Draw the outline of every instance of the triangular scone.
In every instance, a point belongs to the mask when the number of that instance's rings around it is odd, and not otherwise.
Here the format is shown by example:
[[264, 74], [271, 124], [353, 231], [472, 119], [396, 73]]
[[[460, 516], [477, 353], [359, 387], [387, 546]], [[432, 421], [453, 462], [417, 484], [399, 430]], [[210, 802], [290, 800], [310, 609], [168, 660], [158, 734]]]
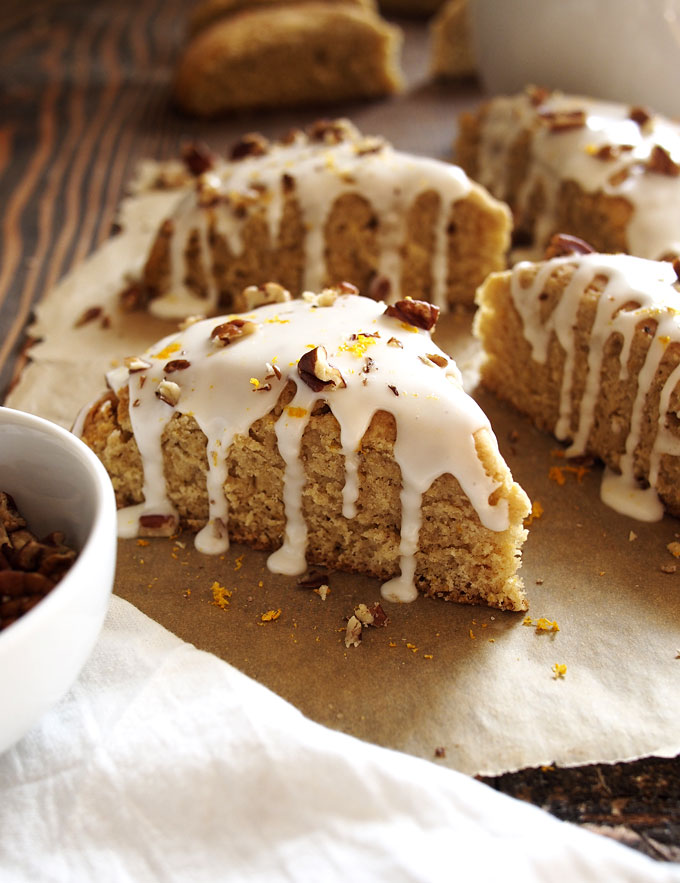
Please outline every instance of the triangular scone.
[[481, 372], [482, 383], [560, 439], [572, 441], [567, 456], [595, 455], [608, 465], [602, 487], [603, 500], [620, 511], [646, 521], [662, 517], [664, 508], [680, 517], [680, 295], [675, 268], [669, 262], [655, 262], [627, 255], [569, 254], [539, 263], [519, 262], [511, 272], [492, 275], [479, 290], [475, 329], [487, 353]]
[[380, 97], [401, 91], [403, 81], [399, 59], [402, 40], [401, 30], [385, 21], [374, 11], [357, 4], [318, 2], [300, 2], [240, 9], [201, 30], [191, 39], [179, 61], [174, 84], [174, 98], [184, 111], [204, 118], [244, 109], [289, 107], [308, 105], [328, 105], [333, 102]]
[[429, 300], [444, 308], [457, 304], [472, 304], [475, 290], [489, 272], [505, 268], [510, 234], [509, 210], [451, 164], [398, 151], [381, 138], [361, 135], [347, 120], [315, 123], [307, 132], [296, 131], [282, 141], [270, 143], [256, 135], [247, 136], [234, 147], [232, 161], [226, 163], [208, 158], [197, 166], [196, 184], [162, 225], [146, 262], [141, 285], [135, 288], [135, 298], [157, 315], [177, 318], [199, 313], [210, 315], [240, 308], [236, 299], [245, 285], [276, 279], [296, 296], [303, 290], [320, 290], [324, 285], [350, 281], [363, 293], [385, 300], [408, 296]]
[[424, 302], [402, 301], [393, 306], [334, 289], [300, 299], [265, 305], [246, 313], [199, 321], [165, 339], [108, 376], [111, 392], [82, 413], [74, 429], [102, 459], [116, 488], [122, 535], [169, 534], [181, 526], [197, 530], [196, 547], [205, 552], [223, 552], [230, 538], [274, 552], [268, 560], [272, 571], [301, 574], [309, 562], [369, 574], [386, 581], [382, 592], [390, 599], [411, 600], [418, 592], [518, 611], [527, 607], [518, 572], [529, 502], [501, 457], [487, 418], [462, 388], [458, 368], [430, 339], [438, 309]]
[[497, 198], [507, 201], [514, 213], [514, 230], [518, 245], [534, 244], [539, 256], [554, 233], [568, 233], [584, 239], [599, 252], [626, 252], [654, 260], [680, 254], [680, 125], [643, 108], [563, 94], [533, 87], [520, 95], [496, 97], [483, 104], [477, 112], [461, 115], [455, 152], [456, 161]]

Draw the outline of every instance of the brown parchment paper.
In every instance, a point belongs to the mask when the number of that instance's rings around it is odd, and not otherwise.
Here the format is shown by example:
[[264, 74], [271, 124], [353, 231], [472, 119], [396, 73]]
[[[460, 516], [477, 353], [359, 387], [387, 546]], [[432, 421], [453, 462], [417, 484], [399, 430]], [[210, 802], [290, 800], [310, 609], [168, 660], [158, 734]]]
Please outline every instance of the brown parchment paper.
[[[660, 570], [676, 561], [665, 547], [680, 534], [680, 521], [668, 518], [658, 524], [642, 524], [616, 514], [599, 502], [600, 467], [593, 467], [582, 476], [564, 470], [562, 486], [548, 476], [551, 466], [564, 466], [555, 441], [475, 387], [478, 349], [470, 333], [470, 317], [443, 316], [436, 335], [441, 346], [456, 357], [469, 386], [489, 416], [514, 475], [545, 513], [531, 524], [522, 571], [530, 601], [530, 617], [556, 621], [560, 631], [540, 631], [524, 622], [524, 616], [421, 599], [409, 605], [383, 603], [390, 620], [386, 628], [365, 630], [360, 647], [347, 649], [343, 641], [345, 621], [358, 603], [379, 601], [379, 583], [356, 575], [332, 574], [327, 599], [267, 570], [266, 555], [235, 546], [221, 558], [199, 555], [190, 538], [121, 541], [115, 591], [184, 639], [218, 655], [289, 700], [314, 720], [373, 742], [429, 758], [445, 749], [439, 762], [466, 772], [491, 774], [541, 764], [621, 760], [651, 754], [673, 756], [680, 751], [680, 574]], [[104, 372], [124, 356], [140, 352], [175, 326], [140, 315], [121, 314], [115, 301], [126, 274], [138, 271], [156, 224], [178, 197], [177, 192], [148, 192], [142, 188], [120, 206], [121, 232], [46, 296], [30, 333], [41, 340], [6, 403], [70, 426], [80, 407], [101, 392]], [[231, 593], [227, 607], [215, 606], [211, 587], [216, 582]], [[102, 307], [99, 317], [77, 328], [73, 321], [91, 306]], [[567, 665], [565, 677], [554, 677], [554, 664]], [[276, 619], [261, 619], [269, 611], [280, 611]]]

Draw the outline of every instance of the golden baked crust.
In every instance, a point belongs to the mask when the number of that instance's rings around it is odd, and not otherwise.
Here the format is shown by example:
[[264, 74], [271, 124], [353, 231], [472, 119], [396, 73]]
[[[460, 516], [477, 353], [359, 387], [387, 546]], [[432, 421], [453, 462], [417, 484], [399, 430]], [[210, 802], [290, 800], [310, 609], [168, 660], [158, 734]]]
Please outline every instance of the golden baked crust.
[[[491, 275], [479, 289], [475, 331], [486, 350], [480, 376], [484, 386], [531, 418], [538, 427], [573, 443], [568, 454], [597, 457], [616, 473], [624, 473], [632, 487], [652, 485], [668, 512], [680, 517], [680, 425], [677, 414], [680, 403], [680, 375], [672, 376], [680, 364], [680, 327], [674, 306], [673, 272], [670, 266], [623, 255], [607, 256], [595, 254], [532, 264], [524, 263], [509, 272]], [[649, 293], [657, 289], [660, 274], [669, 280], [670, 303], [640, 296], [645, 293], [638, 284], [641, 272], [647, 276]]]
[[174, 85], [174, 96], [179, 106], [188, 113], [203, 117], [211, 117], [245, 108], [268, 108], [325, 104], [358, 98], [372, 98], [392, 94], [402, 89], [402, 76], [399, 64], [401, 32], [370, 10], [358, 5], [320, 2], [260, 8], [245, 8], [206, 27], [191, 40], [179, 62]]

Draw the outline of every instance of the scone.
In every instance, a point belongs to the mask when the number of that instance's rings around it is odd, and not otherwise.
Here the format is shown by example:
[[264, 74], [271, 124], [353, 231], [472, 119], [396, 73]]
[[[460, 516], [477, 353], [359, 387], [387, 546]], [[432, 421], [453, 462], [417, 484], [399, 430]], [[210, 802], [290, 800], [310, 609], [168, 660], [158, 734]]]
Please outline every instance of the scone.
[[574, 248], [585, 253], [568, 253], [540, 263], [520, 262], [509, 272], [491, 275], [479, 289], [475, 329], [487, 355], [480, 374], [484, 385], [531, 418], [540, 427], [571, 443], [566, 456], [595, 455], [607, 465], [602, 488], [603, 500], [615, 508], [641, 520], [656, 520], [666, 511], [680, 517], [680, 297], [677, 272], [670, 262], [657, 262], [623, 254], [611, 255], [588, 252], [583, 243], [561, 240], [566, 252]]
[[[190, 12], [188, 23], [188, 32], [192, 36], [218, 20], [242, 10], [247, 9], [266, 7], [277, 7], [291, 4], [291, 0], [202, 0]], [[314, 2], [323, 2], [331, 4], [342, 4], [359, 6], [372, 10], [376, 9], [375, 0], [314, 0]], [[305, 2], [305, 0], [298, 0], [298, 2]]]
[[625, 252], [655, 260], [680, 253], [680, 126], [644, 109], [531, 88], [521, 95], [494, 98], [482, 105], [478, 112], [461, 116], [455, 157], [466, 172], [511, 206], [518, 244], [533, 243], [540, 253], [554, 233], [569, 233], [587, 241], [600, 252]]
[[256, 299], [279, 298], [248, 312], [195, 322], [108, 375], [109, 393], [82, 413], [74, 429], [98, 455], [111, 475], [120, 509], [122, 535], [171, 534], [182, 526], [198, 532], [195, 545], [204, 552], [221, 553], [231, 539], [274, 551], [268, 560], [271, 571], [301, 574], [310, 563], [366, 573], [385, 581], [382, 593], [391, 600], [411, 600], [419, 593], [517, 611], [527, 607], [518, 573], [529, 502], [500, 455], [490, 424], [476, 403], [463, 391], [457, 366], [430, 340], [438, 309], [427, 302], [402, 301], [392, 306], [353, 294], [348, 285], [289, 301], [276, 285], [248, 291]]
[[399, 152], [381, 138], [362, 135], [347, 121], [319, 122], [305, 133], [294, 132], [281, 142], [269, 143], [257, 135], [248, 136], [233, 149], [234, 159], [198, 176], [194, 187], [161, 226], [146, 261], [141, 285], [135, 288], [134, 305], [146, 306], [156, 315], [175, 318], [198, 313], [209, 315], [239, 308], [238, 295], [246, 285], [275, 279], [296, 295], [344, 280], [352, 282], [364, 293], [383, 299], [413, 298], [430, 300], [444, 309], [458, 304], [472, 305], [475, 289], [489, 272], [505, 268], [510, 235], [510, 211], [452, 164]]
[[475, 76], [477, 69], [475, 55], [471, 40], [470, 28], [468, 18], [468, 0], [447, 0], [430, 23], [431, 54], [430, 69], [432, 77], [442, 79], [457, 79]]
[[184, 112], [201, 117], [213, 117], [238, 110], [323, 105], [354, 99], [378, 98], [400, 91], [403, 83], [400, 65], [401, 31], [381, 18], [377, 13], [361, 5], [323, 2], [298, 2], [240, 9], [202, 29], [190, 40], [179, 61], [174, 82], [174, 98]]

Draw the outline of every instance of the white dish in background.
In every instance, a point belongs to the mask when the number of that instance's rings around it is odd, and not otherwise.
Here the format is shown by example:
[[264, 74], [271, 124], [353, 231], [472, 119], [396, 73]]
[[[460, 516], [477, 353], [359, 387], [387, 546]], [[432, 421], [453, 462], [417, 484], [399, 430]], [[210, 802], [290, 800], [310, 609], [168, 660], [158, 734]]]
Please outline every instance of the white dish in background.
[[643, 105], [672, 117], [680, 116], [680, 0], [468, 0], [470, 25], [480, 76], [487, 91], [492, 94], [508, 94], [520, 91], [529, 84], [625, 103]]
[[31, 531], [40, 538], [55, 530], [65, 533], [67, 543], [77, 549], [79, 554], [71, 568], [51, 592], [33, 608], [0, 633], [0, 751], [4, 751], [22, 737], [47, 709], [57, 702], [73, 684], [92, 649], [102, 626], [113, 584], [116, 553], [116, 504], [110, 480], [100, 461], [77, 437], [54, 423], [20, 411], [0, 407], [0, 491], [10, 493]]

